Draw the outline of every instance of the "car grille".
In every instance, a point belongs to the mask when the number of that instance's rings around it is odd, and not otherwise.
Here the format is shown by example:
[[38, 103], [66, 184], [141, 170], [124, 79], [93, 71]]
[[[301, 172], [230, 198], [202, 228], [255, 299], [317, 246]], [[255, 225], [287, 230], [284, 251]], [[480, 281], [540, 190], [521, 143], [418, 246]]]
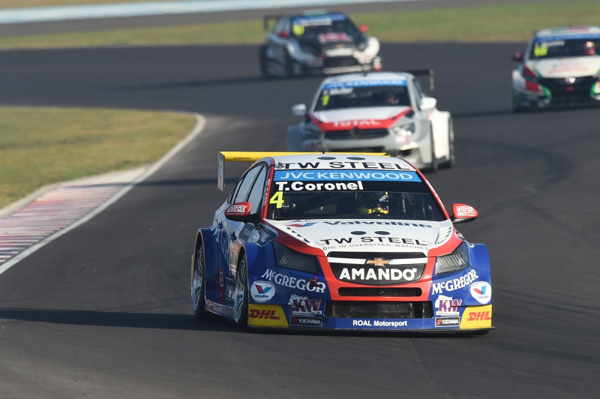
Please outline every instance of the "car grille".
[[390, 132], [386, 129], [352, 129], [350, 130], [343, 130], [329, 131], [324, 133], [326, 139], [331, 140], [369, 139], [379, 138], [387, 136]]
[[347, 57], [329, 57], [324, 59], [324, 65], [323, 63], [324, 68], [333, 68], [344, 67], [359, 66], [357, 59], [351, 56]]
[[[339, 280], [356, 284], [373, 285], [395, 285], [415, 282], [421, 279], [427, 262], [426, 254], [419, 252], [410, 252], [406, 253], [398, 252], [385, 253], [369, 252], [330, 252], [327, 256], [330, 267], [335, 277]], [[374, 296], [380, 296], [378, 288], [371, 291]], [[402, 295], [399, 290], [394, 296], [418, 296], [421, 294], [413, 295]]]
[[571, 78], [575, 80], [570, 83], [564, 78], [557, 79], [543, 78], [539, 78], [539, 84], [545, 86], [552, 93], [552, 102], [574, 102], [589, 101], [591, 100], [590, 93], [591, 87], [599, 80], [596, 78], [588, 75], [587, 77]]
[[398, 318], [402, 319], [429, 318], [433, 317], [432, 302], [354, 302], [330, 301], [326, 303], [325, 314], [326, 317], [345, 318], [370, 318], [391, 319]]
[[370, 147], [359, 147], [345, 148], [335, 149], [327, 148], [327, 151], [334, 152], [361, 152], [380, 153], [385, 152], [385, 147], [383, 146], [374, 146]]
[[422, 292], [421, 288], [369, 288], [365, 287], [361, 288], [349, 287], [343, 287], [338, 289], [338, 294], [341, 296], [354, 296], [377, 297], [416, 297], [421, 296]]

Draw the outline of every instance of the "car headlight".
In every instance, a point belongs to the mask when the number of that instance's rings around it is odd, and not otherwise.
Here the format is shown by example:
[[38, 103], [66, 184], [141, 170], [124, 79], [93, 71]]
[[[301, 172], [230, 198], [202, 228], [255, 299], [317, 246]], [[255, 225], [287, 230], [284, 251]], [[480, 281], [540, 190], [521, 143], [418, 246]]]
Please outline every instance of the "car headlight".
[[318, 274], [318, 261], [316, 257], [312, 255], [302, 254], [274, 241], [272, 242], [274, 250], [277, 266], [300, 271], [314, 274]]
[[435, 267], [435, 275], [459, 271], [464, 269], [470, 266], [469, 259], [467, 244], [464, 242], [451, 254], [437, 257]]
[[395, 125], [390, 128], [391, 132], [394, 134], [402, 136], [409, 136], [415, 133], [415, 126], [414, 122], [410, 122], [412, 123], [407, 123]]
[[367, 48], [368, 44], [368, 41], [364, 40], [366, 41], [362, 41], [358, 42], [357, 47], [359, 51], [363, 51]]

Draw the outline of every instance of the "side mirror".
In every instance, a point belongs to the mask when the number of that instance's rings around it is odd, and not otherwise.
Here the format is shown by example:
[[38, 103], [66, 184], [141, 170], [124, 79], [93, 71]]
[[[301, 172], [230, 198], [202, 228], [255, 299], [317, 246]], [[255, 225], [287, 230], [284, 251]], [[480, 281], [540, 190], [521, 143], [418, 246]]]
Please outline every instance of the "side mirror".
[[364, 33], [368, 32], [369, 29], [367, 25], [361, 24], [359, 27], [360, 32]]
[[292, 113], [297, 116], [305, 116], [306, 114], [306, 105], [304, 104], [297, 104], [292, 107]]
[[471, 206], [466, 204], [454, 203], [452, 207], [451, 219], [453, 223], [459, 223], [470, 222], [478, 217], [478, 212], [475, 208]]
[[521, 51], [517, 52], [514, 52], [512, 58], [515, 61], [522, 62], [524, 60], [524, 56], [523, 52], [519, 52]]
[[434, 109], [435, 108], [437, 104], [437, 100], [435, 98], [431, 97], [423, 97], [420, 104], [420, 108], [424, 110]]
[[251, 210], [251, 204], [248, 202], [242, 202], [231, 205], [225, 211], [225, 217], [229, 219], [234, 221], [245, 222], [249, 222], [253, 220], [255, 216], [250, 214]]

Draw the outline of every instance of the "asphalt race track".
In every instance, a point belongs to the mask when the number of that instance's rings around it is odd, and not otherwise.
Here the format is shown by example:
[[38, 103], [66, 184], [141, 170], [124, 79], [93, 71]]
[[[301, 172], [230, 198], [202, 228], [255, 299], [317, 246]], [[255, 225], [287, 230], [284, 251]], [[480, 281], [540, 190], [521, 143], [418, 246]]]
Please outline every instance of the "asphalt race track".
[[[181, 110], [201, 113], [208, 119], [204, 132], [163, 168], [96, 217], [29, 256], [0, 276], [0, 397], [5, 398], [287, 398], [412, 398], [597, 398], [600, 369], [599, 244], [600, 215], [598, 208], [600, 158], [599, 109], [581, 109], [513, 114], [510, 109], [511, 53], [522, 48], [521, 44], [387, 44], [382, 47], [385, 70], [433, 68], [439, 108], [453, 113], [456, 135], [457, 167], [428, 176], [446, 205], [462, 201], [479, 209], [479, 220], [459, 227], [470, 241], [488, 243], [493, 269], [495, 330], [485, 336], [470, 337], [445, 335], [240, 333], [230, 324], [219, 319], [199, 324], [193, 317], [189, 295], [189, 269], [195, 229], [212, 224], [212, 212], [226, 197], [215, 187], [218, 150], [284, 150], [286, 126], [299, 121], [289, 111], [293, 104], [310, 101], [320, 78], [264, 80], [259, 76], [256, 46], [114, 48], [90, 50], [2, 51], [0, 104], [12, 104]], [[228, 176], [233, 179], [238, 171], [230, 167]]]

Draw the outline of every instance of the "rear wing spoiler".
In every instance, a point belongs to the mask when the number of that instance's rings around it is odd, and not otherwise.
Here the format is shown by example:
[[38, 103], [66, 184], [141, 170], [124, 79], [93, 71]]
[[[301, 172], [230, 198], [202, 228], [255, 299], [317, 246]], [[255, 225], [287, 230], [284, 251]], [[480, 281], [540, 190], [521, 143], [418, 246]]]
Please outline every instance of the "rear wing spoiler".
[[411, 74], [415, 76], [429, 76], [429, 81], [430, 91], [434, 91], [434, 70], [432, 69], [422, 69], [418, 70], [405, 70], [402, 72], [406, 72]]
[[265, 15], [263, 18], [263, 28], [265, 31], [269, 30], [269, 25], [270, 21], [274, 20], [276, 21], [282, 17], [282, 15]]
[[[224, 181], [224, 168], [225, 162], [255, 162], [263, 158], [290, 155], [306, 155], [311, 154], [315, 155], [322, 154], [332, 154], [339, 155], [342, 153], [312, 152], [277, 152], [243, 151], [223, 151], [218, 153], [218, 168], [217, 185], [220, 191], [223, 191], [225, 186]], [[353, 151], [352, 155], [367, 155], [390, 156], [386, 153], [354, 153]]]

